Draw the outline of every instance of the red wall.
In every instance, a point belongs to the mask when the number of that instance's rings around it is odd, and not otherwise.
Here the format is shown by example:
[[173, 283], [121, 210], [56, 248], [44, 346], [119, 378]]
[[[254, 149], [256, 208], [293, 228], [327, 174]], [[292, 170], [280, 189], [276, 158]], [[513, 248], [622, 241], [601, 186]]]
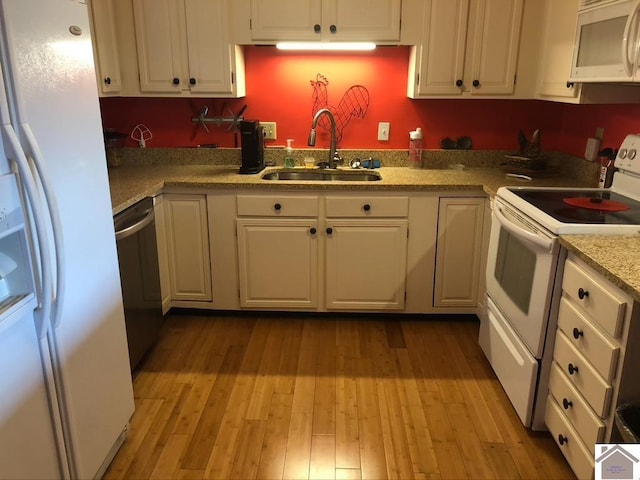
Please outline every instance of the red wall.
[[[304, 54], [279, 52], [273, 47], [245, 47], [247, 96], [240, 99], [118, 98], [101, 98], [104, 127], [129, 133], [137, 123], [143, 123], [153, 132], [153, 139], [148, 142], [149, 147], [191, 146], [203, 143], [216, 143], [224, 147], [234, 147], [234, 134], [226, 132], [227, 124], [220, 127], [210, 124], [210, 134], [190, 121], [205, 104], [209, 107], [209, 116], [236, 112], [246, 103], [245, 118], [277, 122], [277, 140], [266, 145], [283, 147], [287, 138], [294, 138], [294, 147], [305, 147], [313, 113], [311, 80], [319, 73], [327, 77], [329, 84], [327, 88], [329, 104], [336, 108], [348, 87], [359, 84], [367, 88], [370, 98], [365, 118], [355, 118], [346, 126], [340, 148], [407, 148], [408, 132], [419, 126], [424, 132], [426, 148], [439, 148], [439, 140], [446, 137], [472, 136], [474, 149], [491, 149], [512, 150], [517, 148], [517, 135], [520, 128], [529, 136], [537, 128], [541, 129], [543, 149], [561, 151], [579, 156], [583, 156], [586, 139], [594, 134], [596, 126], [605, 128], [604, 145], [612, 146], [618, 145], [626, 133], [639, 131], [640, 105], [568, 105], [532, 100], [413, 100], [406, 97], [406, 89], [409, 47], [381, 47], [374, 51], [360, 54]], [[390, 141], [377, 141], [377, 126], [380, 121], [390, 122]], [[329, 138], [319, 130], [317, 146], [326, 146]]]

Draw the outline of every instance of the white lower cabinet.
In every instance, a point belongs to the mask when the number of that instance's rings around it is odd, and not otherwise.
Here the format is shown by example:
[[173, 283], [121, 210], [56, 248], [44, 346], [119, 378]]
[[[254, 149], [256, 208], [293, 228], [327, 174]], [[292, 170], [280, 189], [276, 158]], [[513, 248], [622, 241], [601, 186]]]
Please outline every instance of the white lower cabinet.
[[436, 265], [434, 295], [434, 307], [477, 307], [479, 298], [478, 285], [481, 274], [484, 215], [485, 207], [485, 197], [451, 198], [441, 198], [439, 203], [438, 230], [436, 253]]
[[172, 301], [188, 301], [211, 302], [212, 298], [211, 277], [211, 266], [209, 248], [209, 239], [206, 194], [165, 194], [164, 198], [167, 230], [167, 249], [169, 264], [170, 288]]
[[406, 219], [338, 219], [327, 219], [325, 246], [326, 258], [325, 266], [326, 270], [325, 279], [326, 305], [327, 309], [353, 309], [357, 310], [380, 309], [388, 309], [403, 310], [405, 302], [405, 290], [408, 223]]
[[545, 419], [550, 432], [578, 478], [593, 478], [595, 465], [595, 443], [619, 443], [620, 439], [614, 426], [615, 412], [619, 405], [629, 402], [636, 402], [640, 395], [640, 385], [637, 381], [637, 366], [640, 361], [640, 351], [637, 347], [640, 341], [640, 320], [637, 306], [630, 297], [581, 260], [570, 253], [565, 261], [561, 295], [558, 312], [558, 320]]
[[242, 218], [237, 221], [238, 252], [240, 291], [240, 306], [245, 307], [264, 307], [271, 308], [278, 307], [316, 309], [318, 303], [317, 281], [318, 271], [318, 240], [316, 219], [292, 219], [288, 218], [246, 219]]

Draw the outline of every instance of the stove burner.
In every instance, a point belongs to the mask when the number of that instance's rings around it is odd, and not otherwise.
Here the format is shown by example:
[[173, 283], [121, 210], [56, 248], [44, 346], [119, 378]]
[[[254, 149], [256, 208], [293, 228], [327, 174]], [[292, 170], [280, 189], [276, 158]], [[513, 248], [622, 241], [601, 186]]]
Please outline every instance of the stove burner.
[[611, 212], [616, 212], [625, 211], [629, 209], [628, 205], [624, 203], [606, 199], [599, 197], [571, 197], [562, 199], [564, 203], [574, 207], [587, 209]]

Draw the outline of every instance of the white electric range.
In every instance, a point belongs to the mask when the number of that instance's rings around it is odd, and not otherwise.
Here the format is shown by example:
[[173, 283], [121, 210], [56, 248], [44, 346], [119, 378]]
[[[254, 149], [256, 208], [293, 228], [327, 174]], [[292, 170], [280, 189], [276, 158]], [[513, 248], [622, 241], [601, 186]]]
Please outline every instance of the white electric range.
[[552, 301], [561, 281], [563, 266], [558, 236], [564, 234], [640, 234], [640, 135], [628, 135], [620, 146], [615, 162], [616, 171], [611, 188], [500, 187], [493, 203], [492, 224], [486, 272], [488, 304], [488, 311], [481, 319], [479, 342], [523, 424], [537, 430], [545, 429], [544, 420], [545, 398], [555, 332], [556, 322]]

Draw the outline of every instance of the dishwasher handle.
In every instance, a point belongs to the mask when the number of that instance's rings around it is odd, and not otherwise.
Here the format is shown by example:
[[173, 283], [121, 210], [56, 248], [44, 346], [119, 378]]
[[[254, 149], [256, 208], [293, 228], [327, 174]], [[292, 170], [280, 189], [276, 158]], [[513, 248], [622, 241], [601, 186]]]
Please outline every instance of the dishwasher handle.
[[151, 209], [146, 210], [144, 216], [136, 216], [131, 223], [125, 222], [125, 226], [122, 228], [120, 228], [115, 231], [116, 241], [124, 239], [135, 234], [150, 224], [154, 221], [154, 213], [153, 208], [149, 208]]

